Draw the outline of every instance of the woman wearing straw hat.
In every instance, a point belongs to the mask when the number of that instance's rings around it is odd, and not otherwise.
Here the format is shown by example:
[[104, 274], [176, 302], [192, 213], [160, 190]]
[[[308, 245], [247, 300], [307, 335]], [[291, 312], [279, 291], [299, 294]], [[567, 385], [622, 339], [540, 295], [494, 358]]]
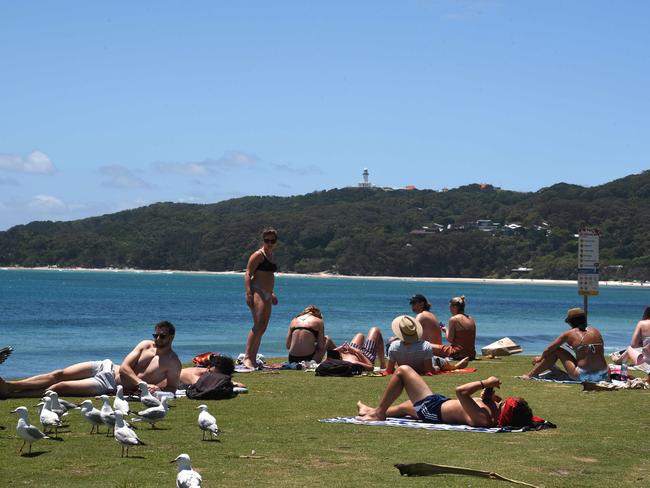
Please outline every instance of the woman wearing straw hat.
[[446, 371], [462, 368], [468, 363], [467, 357], [455, 365], [450, 364], [446, 359], [433, 356], [433, 345], [427, 341], [422, 340], [423, 328], [417, 319], [406, 315], [401, 315], [394, 319], [391, 326], [393, 333], [399, 339], [392, 342], [388, 350], [387, 374], [393, 374], [396, 364], [411, 366], [419, 375], [432, 374], [441, 370]]

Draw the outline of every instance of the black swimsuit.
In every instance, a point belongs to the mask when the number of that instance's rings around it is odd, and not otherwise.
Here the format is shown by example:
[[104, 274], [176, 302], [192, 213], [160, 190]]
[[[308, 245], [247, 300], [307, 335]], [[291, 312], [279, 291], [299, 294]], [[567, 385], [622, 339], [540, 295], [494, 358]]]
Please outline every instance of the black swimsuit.
[[275, 272], [277, 271], [277, 265], [269, 260], [267, 259], [266, 255], [262, 252], [263, 257], [264, 255], [264, 260], [260, 263], [256, 269], [256, 271]]
[[[311, 354], [303, 356], [295, 356], [289, 353], [288, 360], [291, 363], [297, 363], [303, 361], [311, 361], [316, 351], [315, 349]], [[314, 336], [316, 342], [318, 339], [318, 332], [312, 328], [304, 327], [295, 327], [291, 330], [295, 331], [299, 330], [303, 330], [311, 332]]]

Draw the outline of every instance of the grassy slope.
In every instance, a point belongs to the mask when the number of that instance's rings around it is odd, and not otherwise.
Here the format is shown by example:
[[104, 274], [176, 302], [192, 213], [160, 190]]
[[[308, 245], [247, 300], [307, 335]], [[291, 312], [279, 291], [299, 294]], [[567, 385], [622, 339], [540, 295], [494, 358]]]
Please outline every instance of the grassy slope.
[[[357, 398], [373, 404], [385, 387], [386, 377], [316, 378], [310, 373], [295, 371], [241, 375], [236, 379], [249, 385], [250, 393], [231, 400], [207, 402], [224, 430], [220, 442], [202, 442], [196, 422], [196, 401], [178, 400], [177, 406], [155, 432], [141, 426], [139, 434], [149, 446], [132, 449], [133, 458], [120, 459], [120, 448], [112, 438], [88, 434], [89, 428], [78, 412], [70, 412], [69, 426], [58, 441], [42, 441], [34, 445], [35, 457], [19, 457], [16, 451], [20, 444], [14, 433], [15, 418], [8, 411], [22, 404], [34, 412], [32, 399], [0, 401], [0, 424], [8, 428], [0, 432], [0, 477], [2, 486], [135, 487], [173, 486], [176, 467], [168, 462], [181, 452], [188, 452], [208, 487], [251, 485], [270, 487], [341, 486], [498, 486], [500, 482], [459, 476], [400, 478], [393, 463], [427, 462], [494, 471], [512, 478], [547, 487], [604, 485], [641, 486], [650, 483], [650, 467], [647, 463], [648, 415], [650, 391], [581, 392], [581, 386], [522, 381], [512, 378], [528, 368], [528, 357], [514, 357], [498, 360], [473, 362], [479, 373], [436, 376], [425, 379], [434, 390], [451, 396], [454, 385], [495, 374], [504, 382], [503, 393], [527, 397], [536, 414], [555, 422], [559, 429], [521, 434], [486, 434], [442, 432], [317, 423], [318, 418], [354, 414]], [[262, 459], [243, 459], [238, 457], [254, 450]]]

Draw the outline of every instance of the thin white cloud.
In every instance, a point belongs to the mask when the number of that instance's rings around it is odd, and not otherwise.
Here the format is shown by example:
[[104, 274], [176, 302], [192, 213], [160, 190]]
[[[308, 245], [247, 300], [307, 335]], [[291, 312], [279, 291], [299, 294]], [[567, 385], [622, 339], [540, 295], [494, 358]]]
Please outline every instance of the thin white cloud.
[[27, 204], [27, 208], [43, 213], [56, 213], [68, 210], [68, 206], [63, 201], [56, 197], [44, 194], [40, 194], [34, 196]]
[[323, 171], [319, 167], [315, 165], [299, 166], [294, 166], [289, 164], [283, 163], [271, 163], [271, 166], [274, 170], [282, 172], [300, 175], [310, 175], [323, 174]]
[[136, 175], [129, 169], [121, 165], [107, 165], [99, 168], [99, 173], [110, 178], [102, 183], [103, 186], [117, 188], [151, 188], [151, 185]]
[[54, 174], [55, 168], [49, 157], [44, 153], [40, 151], [33, 151], [26, 155], [0, 154], [0, 169], [24, 173], [41, 174]]
[[239, 151], [229, 151], [217, 159], [208, 159], [198, 162], [157, 162], [153, 163], [154, 169], [160, 173], [177, 174], [196, 177], [222, 173], [231, 170], [255, 168], [259, 161], [258, 157], [254, 155]]

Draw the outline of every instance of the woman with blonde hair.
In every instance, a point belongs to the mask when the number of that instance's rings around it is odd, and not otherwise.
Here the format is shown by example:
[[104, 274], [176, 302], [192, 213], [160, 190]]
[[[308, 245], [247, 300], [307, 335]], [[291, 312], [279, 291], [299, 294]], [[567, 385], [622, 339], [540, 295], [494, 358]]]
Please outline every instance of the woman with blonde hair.
[[267, 227], [262, 232], [262, 247], [254, 252], [249, 258], [245, 274], [245, 283], [246, 303], [252, 312], [253, 325], [248, 335], [244, 355], [243, 364], [246, 368], [253, 369], [257, 368], [256, 359], [262, 337], [268, 325], [273, 305], [277, 305], [278, 300], [274, 292], [274, 274], [277, 270], [277, 266], [273, 258], [273, 248], [277, 242], [278, 236], [277, 231], [271, 227]]
[[476, 324], [474, 319], [465, 313], [465, 308], [466, 300], [464, 296], [452, 298], [449, 303], [449, 308], [452, 315], [445, 329], [446, 337], [449, 345], [433, 345], [433, 355], [441, 357], [450, 357], [454, 359], [460, 360], [467, 357], [474, 360], [476, 356], [475, 344], [476, 332]]
[[304, 361], [314, 361], [320, 363], [325, 352], [325, 338], [324, 323], [321, 311], [315, 305], [309, 305], [290, 322], [286, 338], [286, 346], [289, 352], [288, 359], [289, 363], [296, 363]]

